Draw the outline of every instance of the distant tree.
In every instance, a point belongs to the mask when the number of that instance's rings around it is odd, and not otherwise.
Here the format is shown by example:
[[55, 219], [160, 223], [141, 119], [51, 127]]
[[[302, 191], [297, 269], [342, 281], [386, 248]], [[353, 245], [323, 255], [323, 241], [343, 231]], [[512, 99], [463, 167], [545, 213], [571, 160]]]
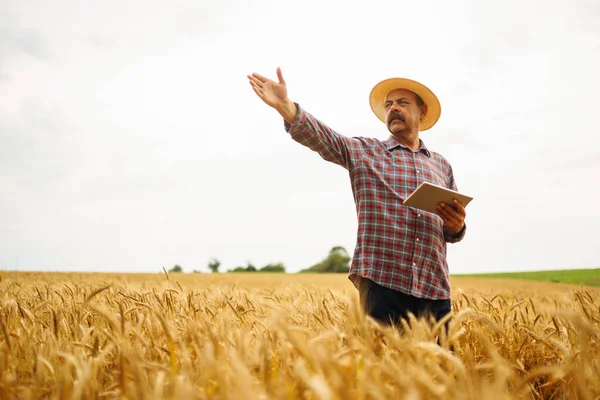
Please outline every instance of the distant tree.
[[261, 268], [260, 268], [259, 272], [281, 273], [285, 273], [286, 271], [285, 267], [283, 263], [279, 263], [275, 264], [269, 264]]
[[169, 270], [169, 272], [174, 273], [179, 273], [183, 272], [183, 270], [181, 266], [177, 265], [174, 266], [174, 267]]
[[219, 268], [221, 264], [220, 261], [214, 258], [210, 260], [208, 264], [208, 268], [210, 269], [212, 273], [218, 273]]
[[330, 251], [328, 256], [320, 262], [307, 269], [299, 271], [303, 273], [345, 273], [349, 272], [349, 263], [351, 258], [344, 247], [340, 246], [334, 246]]
[[249, 262], [248, 262], [246, 267], [240, 266], [237, 267], [232, 270], [228, 270], [228, 272], [232, 272], [236, 273], [241, 272], [256, 272], [257, 270], [257, 268]]
[[335, 253], [339, 253], [343, 254], [348, 255], [348, 254], [345, 248], [341, 246], [335, 246], [330, 250], [330, 254]]

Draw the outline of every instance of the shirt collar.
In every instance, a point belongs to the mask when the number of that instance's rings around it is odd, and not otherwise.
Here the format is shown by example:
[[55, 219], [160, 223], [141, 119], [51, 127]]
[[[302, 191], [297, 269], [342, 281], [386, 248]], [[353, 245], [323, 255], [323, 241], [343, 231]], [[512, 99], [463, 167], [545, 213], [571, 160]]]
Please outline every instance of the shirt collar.
[[[388, 151], [390, 151], [395, 148], [400, 147], [407, 150], [412, 151], [414, 150], [410, 149], [401, 143], [392, 135], [390, 135], [390, 137], [384, 142]], [[431, 155], [429, 151], [426, 147], [424, 142], [420, 139], [419, 138], [420, 143], [420, 147], [418, 151], [416, 152], [423, 152], [427, 157], [431, 157]]]

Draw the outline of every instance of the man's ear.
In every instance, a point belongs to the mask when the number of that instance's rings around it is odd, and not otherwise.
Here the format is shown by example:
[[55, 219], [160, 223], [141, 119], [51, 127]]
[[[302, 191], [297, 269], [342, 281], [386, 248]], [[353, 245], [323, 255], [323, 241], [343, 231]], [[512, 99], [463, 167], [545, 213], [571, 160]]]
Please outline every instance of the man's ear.
[[420, 120], [421, 120], [426, 116], [428, 109], [427, 104], [423, 104], [421, 107], [421, 109]]

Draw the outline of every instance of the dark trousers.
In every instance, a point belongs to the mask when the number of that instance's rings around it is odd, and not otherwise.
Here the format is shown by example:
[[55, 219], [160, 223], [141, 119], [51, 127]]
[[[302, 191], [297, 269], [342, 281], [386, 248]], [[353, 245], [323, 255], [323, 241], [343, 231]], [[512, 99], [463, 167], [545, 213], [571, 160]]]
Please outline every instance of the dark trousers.
[[[432, 300], [419, 298], [396, 291], [382, 286], [366, 278], [362, 278], [359, 287], [359, 292], [362, 308], [365, 313], [381, 323], [387, 325], [401, 326], [401, 319], [405, 319], [408, 323], [408, 312], [414, 314], [417, 318], [424, 317], [428, 320], [432, 315], [437, 322], [451, 312], [451, 300]], [[445, 323], [446, 333], [448, 330], [448, 322]]]

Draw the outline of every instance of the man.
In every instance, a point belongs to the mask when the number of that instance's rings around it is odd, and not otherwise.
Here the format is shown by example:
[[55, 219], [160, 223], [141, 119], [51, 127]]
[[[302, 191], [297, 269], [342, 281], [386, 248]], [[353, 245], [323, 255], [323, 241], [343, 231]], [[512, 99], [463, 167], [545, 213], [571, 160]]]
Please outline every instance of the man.
[[437, 97], [425, 86], [409, 79], [395, 78], [382, 81], [373, 88], [370, 95], [370, 105], [377, 117], [386, 124], [391, 135], [385, 142], [372, 138], [342, 136], [321, 122], [288, 98], [286, 83], [278, 67], [276, 82], [256, 73], [248, 76], [251, 86], [260, 99], [273, 108], [283, 117], [285, 129], [294, 140], [320, 154], [322, 158], [346, 168], [349, 172], [358, 218], [357, 240], [349, 277], [358, 289], [364, 311], [373, 318], [385, 324], [397, 324], [410, 313], [418, 317], [433, 317], [438, 321], [451, 312], [451, 297], [445, 244], [462, 241], [466, 231], [464, 207], [457, 201], [453, 204], [439, 204], [435, 214], [404, 206], [403, 202], [424, 180], [457, 191], [451, 165], [442, 156], [427, 149], [418, 133], [431, 128], [439, 119], [441, 108]]

